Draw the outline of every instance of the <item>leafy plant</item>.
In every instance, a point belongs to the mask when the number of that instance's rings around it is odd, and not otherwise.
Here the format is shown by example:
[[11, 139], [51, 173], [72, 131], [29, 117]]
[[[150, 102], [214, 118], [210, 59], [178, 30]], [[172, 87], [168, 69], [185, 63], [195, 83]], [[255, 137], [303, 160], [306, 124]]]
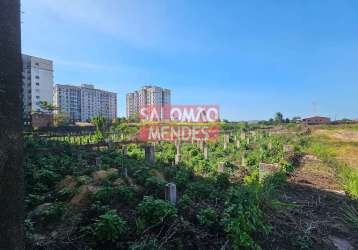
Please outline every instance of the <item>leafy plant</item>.
[[47, 222], [52, 222], [57, 221], [61, 218], [64, 213], [65, 209], [67, 208], [67, 204], [63, 202], [56, 202], [51, 204], [50, 204], [47, 209], [45, 209], [42, 213], [42, 218]]
[[343, 216], [343, 221], [349, 225], [351, 225], [357, 232], [358, 230], [358, 211], [353, 205], [349, 205], [345, 203], [341, 210], [342, 210]]
[[30, 219], [25, 219], [24, 223], [25, 237], [27, 240], [31, 240], [33, 239], [34, 229], [34, 224], [32, 220]]
[[162, 180], [155, 176], [151, 176], [146, 179], [144, 185], [146, 188], [148, 193], [153, 193], [157, 195], [158, 195], [161, 193], [163, 193], [164, 188], [166, 184], [166, 182], [162, 181]]
[[103, 187], [96, 192], [93, 197], [94, 201], [99, 201], [102, 203], [109, 203], [117, 201], [123, 202], [127, 202], [132, 200], [134, 197], [134, 192], [132, 188], [125, 186], [113, 187], [105, 186], [107, 187]]
[[170, 203], [160, 199], [156, 199], [151, 196], [145, 196], [142, 202], [138, 205], [137, 209], [141, 220], [143, 220], [144, 224], [147, 226], [152, 225], [163, 222], [166, 218], [176, 217], [177, 212], [176, 208]]
[[197, 216], [198, 220], [201, 225], [211, 226], [216, 223], [217, 223], [218, 217], [217, 213], [215, 209], [208, 207], [210, 208], [201, 209], [198, 214]]
[[133, 244], [129, 247], [129, 250], [164, 250], [164, 248], [160, 246], [160, 245], [157, 239], [152, 237], [146, 237], [145, 239], [139, 242], [137, 242]]
[[127, 231], [127, 222], [120, 217], [115, 210], [111, 210], [100, 216], [99, 217], [94, 224], [93, 227], [94, 236], [99, 240], [105, 241], [109, 241], [113, 242], [119, 239], [124, 237]]
[[259, 190], [257, 182], [253, 182], [239, 187], [229, 189], [229, 197], [222, 217], [221, 222], [224, 227], [226, 232], [232, 237], [235, 249], [249, 248], [252, 249], [261, 249], [259, 245], [254, 240], [251, 235], [255, 232], [260, 231], [267, 233], [268, 229], [265, 225], [263, 219], [263, 213], [259, 206], [260, 199], [259, 196]]

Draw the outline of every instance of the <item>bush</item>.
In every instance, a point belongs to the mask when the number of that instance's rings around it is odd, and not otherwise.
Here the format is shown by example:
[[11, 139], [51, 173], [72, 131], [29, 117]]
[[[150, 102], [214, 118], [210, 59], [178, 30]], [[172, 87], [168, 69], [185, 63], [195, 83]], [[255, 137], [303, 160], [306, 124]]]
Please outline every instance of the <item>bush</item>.
[[43, 203], [44, 203], [45, 199], [45, 197], [41, 195], [32, 194], [28, 194], [25, 200], [26, 206], [28, 208], [32, 208], [37, 206]]
[[96, 201], [100, 201], [102, 203], [107, 203], [111, 201], [114, 198], [115, 194], [115, 189], [112, 187], [103, 187], [97, 191], [93, 196], [93, 199]]
[[34, 223], [30, 220], [32, 219], [25, 219], [24, 223], [25, 239], [27, 240], [31, 240], [33, 239], [34, 229]]
[[188, 171], [181, 169], [179, 170], [178, 170], [174, 178], [174, 182], [176, 183], [178, 187], [185, 187], [187, 184], [190, 178], [190, 173]]
[[155, 238], [151, 238], [149, 237], [139, 242], [137, 242], [133, 244], [129, 247], [129, 250], [164, 250], [164, 248], [160, 247], [158, 240]]
[[222, 189], [224, 189], [228, 188], [230, 184], [229, 177], [230, 175], [227, 173], [220, 173], [217, 175], [216, 182], [217, 186]]
[[142, 202], [139, 204], [137, 209], [140, 216], [140, 219], [143, 221], [145, 226], [153, 225], [164, 221], [164, 219], [169, 218], [176, 216], [177, 212], [176, 208], [170, 203], [160, 199], [155, 199], [151, 196], [145, 196]]
[[64, 213], [65, 209], [67, 208], [67, 204], [63, 202], [57, 202], [50, 204], [48, 208], [42, 212], [42, 218], [47, 222], [53, 222], [57, 221], [61, 218]]
[[121, 218], [117, 213], [115, 210], [111, 210], [106, 213], [100, 216], [99, 217], [96, 221], [93, 226], [93, 231], [95, 236], [98, 240], [109, 241], [113, 242], [125, 236], [125, 235], [127, 231], [127, 225], [126, 221]]
[[200, 210], [197, 216], [198, 220], [201, 225], [211, 226], [217, 222], [218, 216], [215, 209], [211, 208], [206, 208]]
[[159, 195], [162, 193], [163, 193], [166, 183], [167, 182], [162, 181], [162, 180], [155, 176], [151, 176], [146, 179], [144, 185], [145, 186], [148, 193], [153, 193], [157, 195]]
[[178, 203], [178, 207], [180, 210], [184, 210], [191, 206], [193, 203], [193, 202], [190, 197], [189, 195], [185, 194], [179, 199]]
[[121, 186], [117, 187], [103, 187], [97, 191], [94, 195], [93, 199], [96, 201], [99, 201], [104, 204], [118, 201], [121, 202], [127, 202], [132, 200], [134, 196], [134, 192], [131, 187], [124, 186]]
[[187, 194], [194, 200], [204, 198], [210, 198], [207, 196], [209, 196], [213, 193], [214, 189], [213, 185], [204, 180], [199, 180], [189, 184], [187, 190], [184, 192]]
[[221, 222], [224, 227], [226, 232], [232, 237], [235, 249], [249, 248], [250, 249], [260, 249], [260, 248], [251, 236], [254, 232], [261, 231], [267, 233], [269, 229], [264, 225], [263, 218], [263, 213], [259, 206], [260, 201], [259, 198], [259, 193], [260, 189], [257, 187], [257, 183], [253, 182], [250, 184], [244, 185], [238, 188], [232, 188], [229, 192], [229, 197]]

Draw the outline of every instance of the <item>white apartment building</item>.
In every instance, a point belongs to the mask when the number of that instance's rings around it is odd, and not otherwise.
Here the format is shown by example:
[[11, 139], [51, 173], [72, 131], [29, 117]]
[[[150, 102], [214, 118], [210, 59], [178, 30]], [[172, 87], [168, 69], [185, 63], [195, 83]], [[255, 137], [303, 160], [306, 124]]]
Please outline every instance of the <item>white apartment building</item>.
[[53, 98], [55, 106], [59, 108], [58, 112], [68, 113], [69, 117], [72, 122], [83, 121], [88, 121], [97, 116], [102, 116], [110, 120], [116, 118], [117, 114], [117, 94], [115, 93], [97, 89], [95, 89], [93, 85], [83, 84], [80, 86], [66, 85], [56, 84], [54, 91]]
[[23, 95], [23, 112], [25, 120], [29, 119], [29, 115], [34, 111], [37, 112], [42, 111], [40, 107], [40, 101], [46, 101], [51, 105], [53, 101], [53, 62], [49, 60], [23, 54], [22, 53], [23, 71], [22, 69], [23, 89], [22, 87]]
[[76, 122], [81, 121], [81, 88], [77, 86], [56, 84], [54, 88], [53, 100], [54, 104], [58, 109], [59, 110], [55, 112], [67, 113], [71, 122]]
[[136, 114], [140, 111], [140, 108], [146, 105], [164, 105], [171, 104], [171, 91], [168, 89], [164, 89], [160, 87], [156, 86], [143, 86], [140, 90], [129, 93], [126, 96], [126, 114], [127, 118], [128, 118]]

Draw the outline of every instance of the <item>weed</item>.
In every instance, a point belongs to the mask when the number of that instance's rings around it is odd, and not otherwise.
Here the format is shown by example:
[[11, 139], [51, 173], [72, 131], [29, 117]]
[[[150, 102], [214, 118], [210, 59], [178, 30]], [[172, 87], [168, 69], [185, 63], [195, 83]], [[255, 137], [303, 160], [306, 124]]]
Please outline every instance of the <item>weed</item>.
[[341, 209], [341, 210], [343, 214], [343, 220], [346, 224], [351, 225], [357, 232], [358, 230], [358, 211], [353, 205], [349, 205], [345, 203]]
[[115, 210], [111, 210], [100, 216], [99, 217], [96, 221], [93, 226], [93, 231], [94, 235], [98, 240], [115, 242], [117, 240], [124, 237], [127, 231], [127, 225], [126, 221], [121, 218], [117, 213]]
[[197, 216], [198, 220], [201, 225], [211, 226], [216, 223], [217, 223], [218, 217], [216, 210], [212, 208], [206, 208], [200, 210]]
[[139, 204], [137, 209], [141, 219], [142, 219], [146, 226], [152, 225], [163, 222], [165, 218], [170, 218], [176, 216], [177, 212], [176, 208], [170, 203], [160, 199], [155, 199], [151, 196], [145, 196], [142, 202]]

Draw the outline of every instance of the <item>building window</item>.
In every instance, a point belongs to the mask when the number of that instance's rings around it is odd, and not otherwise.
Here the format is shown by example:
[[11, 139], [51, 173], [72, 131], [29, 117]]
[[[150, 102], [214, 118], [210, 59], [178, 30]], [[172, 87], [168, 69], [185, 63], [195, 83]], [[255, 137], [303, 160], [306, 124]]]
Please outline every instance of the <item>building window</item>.
[[39, 76], [35, 76], [36, 80], [37, 79], [41, 78]]
[[36, 99], [40, 99], [40, 96], [36, 96]]
[[36, 86], [39, 86], [39, 82], [36, 82]]
[[34, 64], [37, 66], [39, 66], [39, 63], [37, 62]]

